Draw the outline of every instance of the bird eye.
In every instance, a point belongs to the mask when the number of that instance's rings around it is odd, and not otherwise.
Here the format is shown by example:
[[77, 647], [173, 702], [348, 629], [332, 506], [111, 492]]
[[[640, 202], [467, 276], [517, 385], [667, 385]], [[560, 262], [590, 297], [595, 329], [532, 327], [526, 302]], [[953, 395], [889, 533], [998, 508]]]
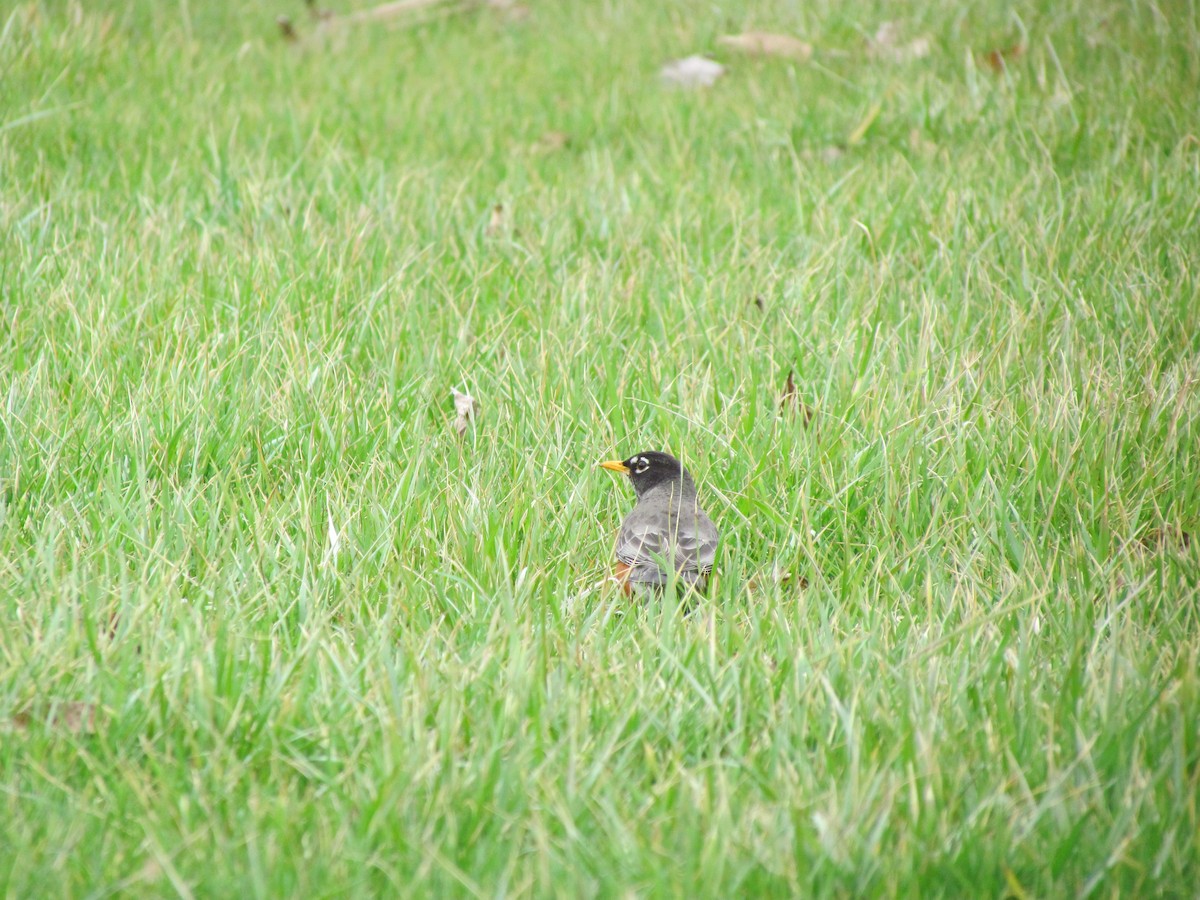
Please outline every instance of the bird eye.
[[635, 472], [639, 474], [644, 473], [649, 467], [649, 461], [644, 457], [640, 457], [636, 462]]

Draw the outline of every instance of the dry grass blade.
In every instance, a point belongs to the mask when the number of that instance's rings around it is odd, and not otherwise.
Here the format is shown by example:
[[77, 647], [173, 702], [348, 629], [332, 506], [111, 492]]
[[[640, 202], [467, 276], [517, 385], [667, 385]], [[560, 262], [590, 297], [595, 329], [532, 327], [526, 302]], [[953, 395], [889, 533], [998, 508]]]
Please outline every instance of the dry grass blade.
[[734, 35], [725, 35], [718, 38], [718, 44], [725, 47], [752, 55], [781, 57], [803, 62], [811, 58], [813, 51], [813, 46], [792, 36], [765, 32], [752, 31]]
[[861, 142], [877, 118], [882, 109], [882, 104], [878, 103], [874, 103], [868, 110], [862, 119], [852, 132], [848, 135], [846, 142], [848, 146], [853, 146]]

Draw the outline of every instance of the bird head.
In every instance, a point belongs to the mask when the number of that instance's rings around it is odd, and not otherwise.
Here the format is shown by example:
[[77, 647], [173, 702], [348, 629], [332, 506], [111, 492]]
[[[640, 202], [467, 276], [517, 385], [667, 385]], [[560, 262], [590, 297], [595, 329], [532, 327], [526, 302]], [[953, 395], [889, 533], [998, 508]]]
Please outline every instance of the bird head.
[[658, 451], [645, 451], [633, 455], [627, 459], [602, 462], [599, 466], [628, 476], [635, 492], [639, 497], [663, 483], [679, 483], [684, 490], [690, 489], [694, 492], [694, 483], [690, 474], [678, 459], [667, 453]]

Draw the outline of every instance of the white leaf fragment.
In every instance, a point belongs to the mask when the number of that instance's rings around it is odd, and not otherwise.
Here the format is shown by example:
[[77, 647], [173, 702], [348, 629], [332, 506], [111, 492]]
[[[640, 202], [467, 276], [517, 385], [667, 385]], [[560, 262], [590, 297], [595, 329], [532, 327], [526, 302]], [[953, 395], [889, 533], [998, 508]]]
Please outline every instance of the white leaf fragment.
[[711, 87], [726, 70], [723, 65], [700, 55], [693, 55], [688, 57], [667, 63], [660, 71], [660, 76], [665, 83], [675, 86], [688, 88]]
[[899, 43], [900, 30], [897, 22], [890, 21], [882, 24], [871, 38], [867, 39], [867, 52], [870, 57], [879, 60], [894, 63], [902, 63], [924, 58], [932, 51], [932, 38], [928, 35], [922, 35], [906, 43]]
[[331, 512], [327, 511], [327, 548], [324, 562], [325, 565], [336, 564], [338, 554], [340, 547], [340, 543], [341, 537], [335, 525]]

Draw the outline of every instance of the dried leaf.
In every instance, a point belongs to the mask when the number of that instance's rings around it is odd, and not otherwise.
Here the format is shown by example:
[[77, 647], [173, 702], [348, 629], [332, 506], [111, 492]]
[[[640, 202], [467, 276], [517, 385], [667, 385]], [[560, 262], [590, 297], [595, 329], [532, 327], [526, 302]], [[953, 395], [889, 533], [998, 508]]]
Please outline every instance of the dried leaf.
[[899, 38], [899, 24], [893, 21], [886, 21], [879, 26], [873, 36], [867, 39], [868, 50], [881, 50], [895, 47]]
[[531, 11], [529, 7], [515, 0], [486, 0], [485, 6], [499, 13], [502, 13], [511, 20], [523, 20], [527, 18], [531, 15]]
[[[71, 734], [89, 734], [95, 731], [96, 708], [95, 704], [79, 701], [68, 701], [52, 705], [44, 720], [45, 725]], [[24, 731], [29, 729], [35, 722], [43, 719], [40, 715], [35, 717], [28, 709], [14, 714], [11, 721], [14, 728]]]
[[1187, 550], [1190, 546], [1192, 537], [1190, 533], [1177, 526], [1154, 527], [1147, 531], [1139, 540], [1143, 547], [1150, 549], [1168, 548], [1179, 550]]
[[332, 19], [333, 15], [333, 11], [317, 6], [316, 0], [305, 0], [306, 5], [311, 19], [318, 22], [326, 21]]
[[919, 36], [919, 37], [897, 49], [896, 60], [902, 62], [921, 59], [929, 55], [932, 48], [932, 41], [930, 37], [926, 36]]
[[752, 55], [783, 57], [803, 62], [811, 58], [813, 51], [813, 46], [792, 36], [765, 32], [751, 31], [740, 34], [720, 36], [716, 42], [723, 46]]
[[836, 163], [844, 157], [846, 152], [844, 147], [837, 145], [829, 145], [822, 150], [821, 155], [822, 161], [827, 165], [832, 165]]
[[932, 38], [927, 35], [921, 35], [906, 43], [899, 43], [900, 30], [898, 23], [890, 21], [882, 24], [877, 30], [873, 37], [867, 40], [867, 53], [871, 58], [892, 63], [902, 63], [924, 58], [932, 51]]
[[915, 127], [910, 130], [908, 141], [910, 149], [922, 155], [933, 155], [937, 150], [937, 145], [933, 142], [924, 137], [920, 129]]
[[348, 24], [385, 21], [447, 2], [447, 0], [395, 0], [349, 14], [339, 19]]
[[289, 43], [295, 43], [299, 41], [299, 37], [290, 18], [284, 14], [277, 17], [276, 22], [282, 38]]
[[163, 873], [161, 865], [158, 861], [151, 857], [147, 859], [132, 878], [132, 882], [152, 882], [157, 881], [162, 877]]
[[570, 135], [561, 131], [551, 130], [542, 134], [533, 146], [534, 152], [546, 154], [558, 151], [566, 148], [570, 143]]
[[96, 705], [80, 701], [71, 701], [57, 706], [48, 721], [55, 726], [72, 733], [91, 733], [95, 731]]
[[786, 411], [789, 407], [794, 411], [796, 403], [798, 402], [797, 389], [794, 380], [794, 370], [790, 369], [788, 373], [780, 404], [781, 411]]
[[404, 26], [417, 25], [439, 17], [454, 15], [490, 7], [494, 5], [503, 7], [511, 15], [515, 17], [525, 9], [518, 4], [504, 7], [504, 0], [482, 2], [478, 0], [395, 0], [340, 15], [316, 6], [314, 0], [306, 0], [310, 16], [317, 24], [319, 33], [327, 32], [334, 27], [341, 28], [366, 24], [381, 23]]
[[994, 72], [1002, 72], [1007, 68], [1007, 64], [1023, 55], [1026, 49], [1024, 43], [1019, 43], [1003, 48], [995, 49], [984, 54], [983, 60]]
[[503, 204], [497, 202], [492, 209], [489, 223], [486, 228], [485, 232], [488, 237], [496, 237], [504, 232], [506, 224], [505, 208]]
[[789, 370], [785, 385], [779, 405], [780, 415], [793, 417], [802, 412], [803, 416], [803, 424], [807, 427], [812, 420], [814, 414], [812, 408], [800, 400], [798, 390], [794, 380], [794, 370]]
[[452, 391], [457, 417], [454, 423], [454, 428], [460, 437], [464, 435], [472, 423], [478, 416], [478, 406], [474, 398], [468, 394], [454, 390]]
[[664, 82], [672, 86], [688, 88], [711, 87], [726, 70], [724, 66], [703, 56], [693, 55], [688, 57], [668, 63], [661, 69], [660, 76]]
[[[792, 573], [783, 569], [776, 563], [769, 571], [763, 571], [749, 579], [746, 584], [747, 589], [753, 592], [772, 586], [781, 586], [789, 584], [793, 577]], [[796, 581], [797, 590], [806, 590], [809, 586], [809, 581], [807, 577], [802, 575]]]

